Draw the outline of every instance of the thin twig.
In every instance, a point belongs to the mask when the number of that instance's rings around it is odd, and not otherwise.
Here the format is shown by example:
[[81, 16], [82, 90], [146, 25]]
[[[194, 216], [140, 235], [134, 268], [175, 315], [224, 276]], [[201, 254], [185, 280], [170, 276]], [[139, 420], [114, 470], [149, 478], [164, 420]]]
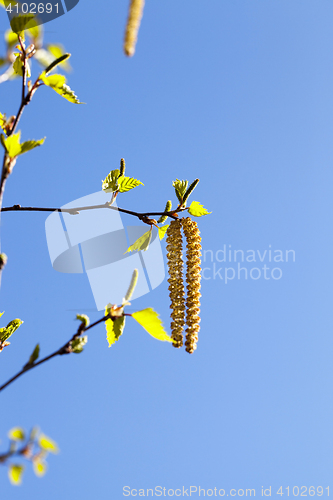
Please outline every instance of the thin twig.
[[153, 216], [159, 216], [166, 215], [171, 218], [177, 219], [176, 213], [186, 210], [187, 209], [177, 209], [170, 212], [150, 212], [142, 213], [128, 210], [118, 207], [110, 206], [109, 201], [105, 204], [97, 205], [81, 207], [67, 208], [54, 208], [32, 207], [23, 207], [20, 205], [14, 205], [11, 207], [6, 207], [0, 208], [0, 212], [19, 211], [29, 211], [52, 212], [57, 211], [67, 213], [74, 215], [79, 213], [80, 211], [98, 209], [109, 209], [117, 211], [138, 217], [141, 220], [146, 217]]
[[71, 347], [71, 342], [80, 336], [85, 332], [89, 330], [95, 326], [109, 319], [114, 319], [109, 313], [107, 315], [86, 327], [81, 323], [77, 331], [68, 342], [61, 347], [61, 348], [37, 362], [32, 364], [26, 364], [21, 371], [20, 371], [0, 387], [0, 392], [22, 375], [25, 373], [49, 360], [58, 355], [68, 354], [72, 352]]

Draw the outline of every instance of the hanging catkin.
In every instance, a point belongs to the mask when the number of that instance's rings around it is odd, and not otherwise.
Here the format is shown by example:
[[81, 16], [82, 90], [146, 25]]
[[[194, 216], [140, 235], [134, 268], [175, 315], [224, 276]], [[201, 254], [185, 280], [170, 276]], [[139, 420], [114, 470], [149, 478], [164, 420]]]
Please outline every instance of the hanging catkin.
[[185, 297], [183, 277], [182, 241], [181, 226], [181, 222], [178, 220], [173, 220], [170, 224], [167, 231], [166, 248], [168, 252], [167, 254], [169, 274], [169, 294], [171, 302], [170, 308], [172, 309], [171, 318], [172, 318], [171, 329], [171, 336], [174, 341], [173, 345], [177, 348], [181, 347], [183, 344], [183, 330], [185, 322]]
[[186, 323], [187, 327], [186, 332], [186, 340], [185, 344], [187, 353], [193, 353], [197, 347], [200, 317], [199, 318], [200, 306], [200, 299], [201, 295], [200, 291], [201, 269], [201, 239], [197, 223], [189, 218], [182, 218], [182, 224], [187, 244], [187, 250], [186, 254], [187, 258], [186, 287], [187, 292], [186, 303]]
[[131, 0], [130, 4], [128, 17], [125, 34], [124, 45], [124, 51], [126, 55], [130, 57], [134, 55], [137, 38], [143, 12], [144, 4], [144, 0]]

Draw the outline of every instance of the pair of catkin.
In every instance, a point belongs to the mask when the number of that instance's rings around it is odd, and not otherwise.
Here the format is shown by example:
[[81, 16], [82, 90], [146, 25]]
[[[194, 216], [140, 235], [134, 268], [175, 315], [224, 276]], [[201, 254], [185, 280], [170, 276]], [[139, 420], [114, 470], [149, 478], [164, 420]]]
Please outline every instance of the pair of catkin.
[[[197, 224], [188, 217], [180, 220], [173, 220], [170, 224], [167, 231], [167, 254], [169, 274], [169, 294], [171, 302], [170, 308], [172, 309], [171, 336], [174, 341], [173, 346], [179, 349], [183, 344], [183, 331], [185, 323], [187, 324], [185, 347], [187, 352], [192, 353], [197, 347], [200, 317], [199, 318], [200, 307], [200, 303], [201, 255], [201, 239]], [[182, 238], [181, 227], [183, 229], [187, 244], [186, 246], [187, 250], [186, 255], [187, 259], [186, 266], [186, 289], [187, 295], [185, 300], [183, 269], [184, 265], [182, 255]]]

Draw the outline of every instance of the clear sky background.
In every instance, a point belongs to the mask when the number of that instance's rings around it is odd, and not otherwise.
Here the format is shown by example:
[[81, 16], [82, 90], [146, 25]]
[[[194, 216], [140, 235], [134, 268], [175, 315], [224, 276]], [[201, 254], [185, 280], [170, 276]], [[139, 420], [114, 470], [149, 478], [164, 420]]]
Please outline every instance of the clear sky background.
[[[101, 181], [125, 157], [128, 173], [146, 184], [118, 198], [118, 206], [139, 211], [162, 210], [168, 197], [174, 200], [172, 180], [201, 178], [193, 198], [214, 213], [198, 220], [206, 257], [206, 278], [202, 282], [202, 318], [198, 349], [192, 356], [152, 338], [130, 320], [118, 344], [108, 349], [103, 324], [90, 332], [84, 354], [59, 357], [25, 375], [1, 394], [1, 450], [7, 449], [7, 431], [15, 425], [28, 429], [36, 424], [57, 442], [62, 453], [49, 459], [49, 471], [42, 480], [35, 477], [28, 463], [22, 487], [12, 487], [1, 467], [1, 495], [2, 499], [67, 500], [74, 498], [107, 500], [124, 498], [123, 487], [148, 489], [160, 486], [172, 489], [194, 486], [222, 490], [255, 488], [257, 498], [262, 488], [272, 487], [272, 499], [280, 486], [330, 486], [333, 495], [332, 307], [333, 65], [333, 4], [327, 0], [189, 0], [147, 1], [135, 56], [127, 60], [121, 50], [129, 2], [81, 1], [73, 11], [45, 26], [45, 42], [62, 44], [72, 55], [68, 83], [86, 105], [75, 106], [44, 86], [37, 92], [19, 124], [24, 140], [47, 136], [44, 146], [20, 158], [6, 186], [4, 205], [60, 206], [100, 190]], [[75, 313], [88, 313], [92, 321], [99, 319], [86, 275], [57, 273], [51, 266], [45, 236], [45, 213], [4, 213], [1, 222], [1, 245], [9, 260], [2, 279], [1, 326], [17, 316], [25, 321], [1, 356], [1, 384], [22, 368], [38, 341], [42, 357], [62, 346], [76, 330]], [[150, 306], [157, 310], [168, 330], [170, 310], [166, 280], [156, 290], [132, 302], [130, 312]], [[223, 248], [267, 252], [264, 261], [245, 262], [249, 279], [237, 279], [237, 262], [221, 262]], [[20, 99], [19, 80], [0, 85], [0, 111], [15, 115]], [[287, 262], [268, 262], [268, 250], [294, 251]], [[256, 280], [249, 276], [250, 270], [265, 265], [271, 270]], [[236, 268], [236, 278], [224, 283], [225, 267]], [[273, 279], [270, 274], [273, 267], [281, 269], [281, 279]], [[3, 32], [8, 26], [7, 14], [0, 12]], [[124, 224], [134, 223], [131, 217], [123, 217]]]

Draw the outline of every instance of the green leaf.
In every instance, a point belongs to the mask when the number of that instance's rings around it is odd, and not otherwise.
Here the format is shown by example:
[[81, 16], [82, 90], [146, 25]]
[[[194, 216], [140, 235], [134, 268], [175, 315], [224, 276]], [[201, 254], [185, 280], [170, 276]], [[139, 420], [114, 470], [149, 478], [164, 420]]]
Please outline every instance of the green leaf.
[[10, 21], [11, 28], [13, 32], [17, 34], [23, 38], [24, 36], [24, 30], [26, 30], [35, 26], [36, 26], [35, 15], [33, 14], [19, 14], [12, 18]]
[[182, 203], [183, 199], [183, 197], [187, 189], [188, 183], [188, 181], [187, 180], [183, 180], [175, 179], [177, 180], [173, 182], [173, 186], [175, 189], [176, 195], [180, 203]]
[[10, 158], [13, 158], [20, 154], [21, 150], [20, 139], [20, 132], [17, 133], [12, 135], [2, 140], [2, 144], [3, 144]]
[[[125, 318], [126, 317], [122, 316], [115, 320], [109, 319], [106, 320], [105, 323], [107, 335], [107, 340], [110, 348], [116, 341], [118, 341], [120, 336], [122, 335], [125, 325]], [[105, 310], [105, 315], [109, 314], [111, 311], [111, 307], [107, 306]]]
[[40, 459], [33, 459], [33, 469], [36, 475], [36, 476], [41, 477], [46, 473], [47, 469], [47, 463], [44, 461]]
[[0, 127], [5, 134], [7, 135], [6, 130], [4, 128], [5, 125], [7, 120], [6, 119], [6, 115], [1, 113], [0, 114]]
[[192, 216], [199, 217], [205, 215], [210, 214], [213, 212], [208, 212], [199, 202], [193, 201], [190, 206], [189, 205], [188, 211]]
[[[13, 64], [13, 69], [15, 74], [19, 76], [23, 77], [23, 64], [20, 55], [17, 55], [17, 56]], [[29, 79], [31, 77], [31, 73], [30, 66], [28, 61], [26, 61], [26, 75]]]
[[45, 138], [43, 138], [39, 140], [32, 140], [26, 141], [21, 144], [21, 152], [18, 154], [23, 154], [43, 144], [45, 140]]
[[8, 433], [9, 440], [10, 439], [14, 441], [23, 441], [25, 438], [25, 433], [23, 429], [19, 427], [14, 427], [16, 428], [12, 428]]
[[120, 175], [120, 171], [119, 169], [115, 169], [110, 172], [106, 178], [102, 182], [102, 189], [106, 192], [114, 192], [118, 190], [118, 182], [117, 182]]
[[132, 316], [151, 336], [161, 341], [173, 342], [172, 338], [167, 334], [159, 317], [158, 313], [151, 308], [148, 308], [131, 314]]
[[119, 192], [121, 193], [126, 192], [138, 186], [138, 185], [142, 185], [144, 184], [140, 181], [134, 178], [123, 176], [121, 176], [118, 180]]
[[70, 102], [78, 104], [83, 104], [78, 98], [75, 94], [66, 83], [66, 77], [62, 75], [56, 74], [48, 76], [45, 75], [45, 71], [40, 75], [39, 79], [43, 81], [44, 84], [52, 88], [56, 92], [66, 99]]
[[158, 234], [161, 241], [164, 237], [169, 226], [169, 224], [163, 226], [158, 228]]
[[19, 327], [23, 322], [22, 320], [18, 319], [14, 319], [4, 328], [0, 328], [0, 344], [6, 341]]
[[5, 40], [7, 44], [8, 49], [9, 48], [19, 43], [18, 37], [19, 36], [10, 29], [5, 32]]
[[41, 434], [38, 439], [38, 445], [44, 450], [48, 452], [53, 453], [55, 454], [59, 452], [59, 450], [57, 444], [50, 438], [43, 434]]
[[150, 230], [145, 233], [132, 244], [125, 253], [129, 252], [138, 251], [146, 251], [149, 247], [152, 235], [152, 231]]
[[39, 356], [40, 350], [40, 348], [39, 344], [37, 344], [34, 349], [31, 355], [27, 364], [29, 365], [33, 365], [38, 358]]
[[114, 321], [113, 327], [116, 340], [120, 339], [119, 338], [122, 334], [125, 327], [125, 316], [121, 316]]
[[83, 348], [86, 344], [88, 340], [88, 336], [82, 336], [84, 337], [79, 337], [71, 341], [71, 349], [73, 353], [81, 353], [83, 350]]
[[26, 141], [20, 144], [20, 132], [16, 133], [18, 134], [13, 134], [6, 138], [2, 136], [1, 142], [10, 157], [10, 158], [14, 158], [19, 155], [23, 154], [43, 144], [45, 140], [45, 138], [38, 140], [34, 140]]
[[24, 466], [22, 465], [11, 464], [9, 465], [8, 474], [10, 482], [14, 485], [20, 485], [22, 482], [22, 477], [24, 470]]
[[45, 70], [44, 72], [46, 76], [50, 71], [51, 71], [57, 66], [67, 60], [71, 55], [72, 54], [66, 53], [65, 53], [52, 62]]
[[83, 323], [85, 327], [89, 326], [90, 321], [88, 316], [84, 314], [77, 314], [75, 318]]

